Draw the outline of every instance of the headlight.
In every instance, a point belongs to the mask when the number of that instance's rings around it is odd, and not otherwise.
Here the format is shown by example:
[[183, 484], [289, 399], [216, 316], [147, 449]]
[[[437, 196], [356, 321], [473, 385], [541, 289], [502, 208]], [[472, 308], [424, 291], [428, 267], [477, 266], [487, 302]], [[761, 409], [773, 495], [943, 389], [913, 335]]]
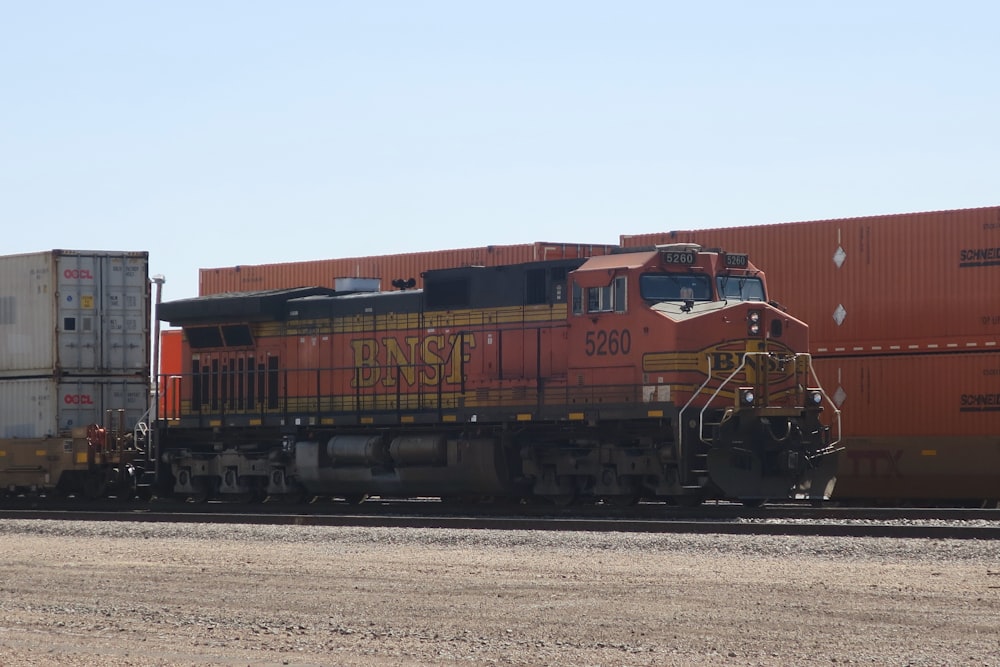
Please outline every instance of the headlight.
[[823, 396], [821, 390], [813, 389], [808, 390], [807, 399], [810, 405], [817, 407], [821, 405], [823, 401]]
[[747, 314], [747, 330], [749, 335], [754, 336], [758, 336], [761, 331], [761, 320], [762, 318], [761, 311], [757, 310], [749, 310]]
[[739, 393], [740, 407], [751, 407], [754, 405], [755, 395], [752, 388], [740, 388]]

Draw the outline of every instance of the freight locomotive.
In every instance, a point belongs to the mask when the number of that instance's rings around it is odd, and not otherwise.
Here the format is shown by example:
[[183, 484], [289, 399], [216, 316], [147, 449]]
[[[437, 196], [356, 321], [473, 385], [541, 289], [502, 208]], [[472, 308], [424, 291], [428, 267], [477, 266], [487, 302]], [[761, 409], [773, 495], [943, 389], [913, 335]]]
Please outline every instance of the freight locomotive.
[[826, 397], [812, 369], [807, 326], [767, 298], [765, 277], [744, 255], [687, 244], [672, 244], [607, 255], [498, 266], [475, 266], [427, 271], [418, 290], [413, 279], [393, 280], [393, 291], [370, 291], [364, 280], [345, 281], [333, 288], [312, 287], [214, 295], [159, 304], [158, 319], [183, 329], [182, 372], [157, 383], [158, 398], [169, 407], [155, 431], [161, 492], [204, 498], [332, 496], [356, 502], [370, 495], [628, 504], [647, 497], [689, 504], [722, 497], [752, 504], [768, 499], [826, 499], [832, 493], [837, 465], [839, 414]]

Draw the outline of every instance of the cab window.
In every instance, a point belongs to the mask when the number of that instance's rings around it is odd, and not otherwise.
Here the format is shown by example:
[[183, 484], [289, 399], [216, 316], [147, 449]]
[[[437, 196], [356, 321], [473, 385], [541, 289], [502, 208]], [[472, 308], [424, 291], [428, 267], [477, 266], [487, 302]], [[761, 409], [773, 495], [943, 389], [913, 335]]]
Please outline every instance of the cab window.
[[691, 274], [661, 273], [663, 274], [643, 274], [640, 279], [640, 291], [643, 298], [650, 301], [707, 301], [712, 300], [711, 282], [708, 276]]
[[717, 276], [717, 283], [720, 299], [725, 300], [754, 301], [766, 301], [763, 284], [759, 278], [751, 277]]

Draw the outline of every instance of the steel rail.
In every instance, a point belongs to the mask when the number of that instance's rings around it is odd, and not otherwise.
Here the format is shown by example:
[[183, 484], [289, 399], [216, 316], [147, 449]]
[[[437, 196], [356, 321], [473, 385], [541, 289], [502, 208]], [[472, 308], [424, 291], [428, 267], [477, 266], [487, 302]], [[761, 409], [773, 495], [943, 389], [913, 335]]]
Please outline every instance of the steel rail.
[[841, 507], [833, 505], [814, 506], [787, 504], [778, 504], [755, 508], [732, 503], [708, 504], [690, 508], [660, 503], [645, 503], [628, 507], [617, 507], [606, 505], [575, 505], [564, 507], [542, 504], [449, 503], [431, 499], [373, 499], [360, 504], [329, 501], [296, 504], [282, 502], [246, 503], [219, 501], [194, 503], [170, 499], [124, 502], [113, 499], [93, 501], [53, 498], [0, 498], [0, 510], [40, 510], [74, 512], [93, 511], [128, 511], [175, 512], [197, 514], [219, 513], [240, 514], [343, 514], [376, 515], [383, 514], [452, 516], [503, 517], [632, 520], [851, 520], [874, 521], [1000, 521], [1000, 509], [941, 507]]

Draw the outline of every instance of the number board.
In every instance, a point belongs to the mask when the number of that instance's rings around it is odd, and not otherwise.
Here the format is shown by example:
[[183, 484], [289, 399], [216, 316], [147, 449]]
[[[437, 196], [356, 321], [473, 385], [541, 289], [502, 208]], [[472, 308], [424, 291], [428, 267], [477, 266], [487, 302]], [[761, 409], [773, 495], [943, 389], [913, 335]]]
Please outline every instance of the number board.
[[664, 264], [684, 265], [687, 266], [694, 265], [696, 261], [696, 253], [689, 251], [663, 251], [662, 254]]
[[728, 253], [725, 256], [725, 265], [729, 268], [749, 268], [749, 262], [748, 255], [744, 253], [736, 253], [732, 254]]

